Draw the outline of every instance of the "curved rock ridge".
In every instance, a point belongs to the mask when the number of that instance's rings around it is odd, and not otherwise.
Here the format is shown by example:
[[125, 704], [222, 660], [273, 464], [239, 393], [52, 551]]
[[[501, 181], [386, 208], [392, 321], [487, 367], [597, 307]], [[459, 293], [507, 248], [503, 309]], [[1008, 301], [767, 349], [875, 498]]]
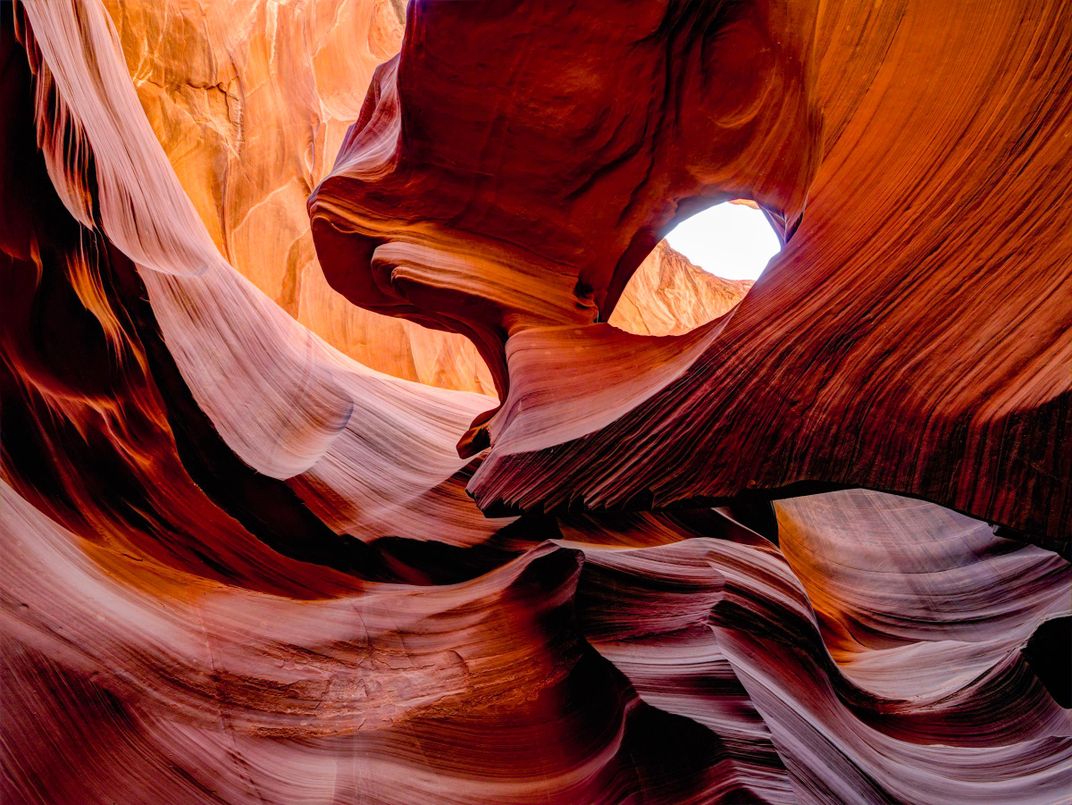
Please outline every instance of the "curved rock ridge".
[[[486, 3], [410, 5], [401, 53], [378, 69], [361, 112], [344, 141], [334, 167], [310, 197], [309, 208], [317, 252], [329, 283], [358, 306], [470, 336], [490, 368], [501, 396], [510, 385], [503, 339], [531, 327], [590, 324], [608, 318], [632, 273], [674, 221], [718, 201], [752, 197], [780, 220], [786, 233], [795, 229], [818, 157], [820, 121], [809, 68], [814, 9], [804, 5], [655, 2], [619, 15], [621, 25], [608, 26], [604, 4], [526, 9], [524, 25], [510, 25]], [[489, 87], [485, 71], [493, 64], [511, 64], [508, 82]], [[586, 42], [583, 54], [576, 54], [575, 42]]]
[[[729, 393], [692, 384], [700, 368], [744, 363], [768, 381], [779, 375], [749, 351], [721, 352], [723, 341], [779, 298], [798, 298], [783, 258], [733, 310], [669, 307], [681, 289], [719, 286], [683, 268], [649, 310], [660, 311], [643, 332], [625, 332], [610, 310], [661, 226], [645, 216], [665, 201], [641, 200], [606, 241], [596, 238], [616, 211], [595, 203], [605, 183], [637, 179], [629, 150], [592, 173], [568, 151], [581, 190], [559, 210], [547, 199], [544, 235], [566, 220], [553, 278], [541, 251], [514, 263], [523, 246], [499, 229], [551, 175], [556, 125], [594, 119], [582, 102], [621, 89], [602, 65], [667, 67], [664, 98], [682, 104], [677, 140], [650, 131], [651, 181], [743, 194], [727, 177], [777, 151], [765, 123], [807, 123], [824, 106], [828, 153], [812, 187], [817, 209], [839, 173], [863, 169], [837, 143], [858, 125], [843, 104], [883, 106], [855, 81], [903, 92], [882, 70], [908, 57], [880, 5], [866, 39], [842, 6], [650, 5], [607, 27], [591, 7], [526, 6], [507, 16], [481, 3], [412, 4], [401, 57], [382, 69], [361, 115], [404, 130], [383, 143], [435, 145], [426, 114], [439, 121], [452, 95], [489, 81], [454, 65], [481, 52], [515, 69], [517, 130], [502, 113], [471, 158], [524, 185], [493, 210], [466, 162], [440, 162], [435, 150], [390, 167], [413, 182], [394, 221], [369, 216], [380, 178], [365, 123], [346, 136], [335, 172], [312, 202], [314, 232], [334, 283], [352, 280], [362, 303], [473, 337], [508, 375], [491, 451], [466, 461], [454, 447], [495, 398], [392, 378], [337, 350], [231, 263], [220, 233], [239, 230], [220, 210], [254, 206], [265, 184], [224, 202], [169, 150], [131, 66], [133, 32], [161, 18], [146, 4], [96, 0], [0, 3], [0, 285], [0, 802], [352, 803], [880, 802], [1063, 803], [1072, 787], [1072, 712], [1067, 691], [1072, 564], [1052, 548], [1060, 527], [1027, 535], [916, 497], [853, 488], [772, 500], [750, 468], [746, 434], [712, 457], [711, 412], [685, 420], [655, 416], [675, 393], [701, 414]], [[1041, 375], [1059, 375], [1040, 325], [1031, 344], [986, 343], [1014, 355], [1038, 348], [1038, 363], [1016, 368], [1025, 383], [1015, 431], [963, 431], [1010, 462], [1046, 441], [1029, 467], [998, 479], [936, 464], [925, 477], [961, 483], [934, 500], [990, 489], [993, 511], [1021, 505], [1003, 524], [1061, 522], [1065, 475], [1027, 484], [1063, 460], [1064, 396], [1033, 406]], [[659, 496], [629, 495], [630, 506], [594, 507], [584, 483], [545, 476], [558, 457], [598, 443], [606, 439], [581, 476], [658, 487], [700, 461], [736, 466], [731, 495], [704, 488], [667, 508]], [[309, 43], [269, 26], [318, 19], [326, 5], [251, 3], [228, 21], [207, 3], [165, 5], [167, 24], [206, 25], [212, 57], [224, 59], [216, 35], [274, 43], [300, 62]], [[466, 493], [529, 461], [510, 481], [567, 501], [518, 515], [486, 517]], [[800, 143], [757, 197], [793, 228], [815, 155]], [[831, 413], [825, 430], [784, 448], [790, 459], [827, 444], [815, 483], [844, 484], [837, 467], [850, 440], [866, 460], [864, 434], [842, 430]], [[797, 272], [818, 307], [831, 293], [850, 310], [869, 277], [830, 270], [827, 284]], [[609, 110], [584, 137], [616, 153], [646, 119]], [[472, 137], [503, 95], [478, 92], [437, 135]], [[778, 420], [762, 388], [737, 386], [757, 425], [747, 435], [762, 443]], [[338, 4], [339, 19], [366, 39], [390, 6]], [[812, 227], [811, 208], [789, 249], [831, 248], [853, 265], [840, 240]], [[809, 348], [808, 318], [780, 354], [788, 374]], [[889, 463], [867, 473], [905, 467], [898, 444], [912, 420], [887, 426]], [[642, 218], [652, 227], [619, 263], [588, 258], [620, 249]], [[722, 126], [703, 159], [677, 163], [706, 127]], [[1038, 325], [1065, 300], [1046, 297], [1022, 312], [1025, 327]], [[1046, 21], [1038, 15], [994, 20], [993, 37]], [[286, 250], [264, 247], [265, 276], [285, 274]], [[830, 394], [865, 393], [816, 363]], [[421, 178], [442, 171], [447, 196], [430, 202]], [[531, 147], [529, 168], [506, 160], [514, 136]], [[926, 13], [902, 3], [897, 26], [923, 25]], [[1037, 262], [1045, 264], [1050, 222], [1039, 222]], [[646, 410], [652, 427], [639, 438], [626, 426]], [[527, 40], [548, 37], [545, 54], [527, 61]], [[703, 67], [718, 66], [725, 88], [706, 87]], [[411, 119], [390, 105], [418, 92]], [[451, 226], [482, 214], [481, 233]], [[715, 100], [699, 114], [694, 93], [711, 91]], [[535, 87], [548, 64], [563, 81]], [[594, 238], [566, 260], [588, 223]], [[190, 114], [196, 127], [217, 120], [211, 110]], [[521, 30], [496, 45], [506, 18]], [[395, 71], [406, 94], [386, 97]], [[894, 326], [891, 354], [910, 336]], [[662, 246], [651, 260], [678, 265]], [[549, 434], [569, 442], [543, 452]]]
[[[465, 455], [493, 445], [469, 489], [485, 511], [554, 511], [576, 504], [601, 509], [650, 502], [663, 506], [807, 484], [872, 487], [922, 497], [1058, 545], [1072, 539], [1072, 465], [1060, 434], [1069, 417], [1072, 343], [1072, 219], [1069, 212], [1070, 38], [1064, 4], [981, 6], [965, 11], [924, 3], [800, 3], [707, 4], [654, 1], [606, 32], [607, 4], [533, 10], [523, 24], [491, 13], [489, 3], [411, 5], [401, 54], [380, 69], [334, 168], [309, 201], [314, 239], [328, 280], [357, 305], [470, 335], [492, 369], [504, 406], [476, 420], [460, 447]], [[733, 316], [709, 325], [703, 336], [685, 334], [690, 363], [666, 373], [661, 340], [628, 341], [594, 373], [577, 360], [610, 337], [603, 327], [625, 283], [660, 232], [701, 204], [727, 195], [755, 199], [794, 236]], [[560, 372], [593, 378], [570, 391], [572, 409], [586, 411], [584, 432], [557, 424], [575, 420], [521, 357], [536, 349]], [[602, 376], [635, 373], [629, 406], [602, 406]], [[511, 64], [510, 80], [488, 86], [490, 64]], [[807, 193], [808, 215], [796, 229]]]
[[178, 177], [223, 255], [243, 274], [296, 319], [343, 352], [372, 368], [411, 380], [484, 393], [494, 392], [491, 378], [472, 346], [460, 336], [433, 332], [356, 308], [329, 288], [315, 258], [303, 201], [327, 170], [348, 125], [356, 115], [375, 66], [398, 51], [404, 14], [400, 4], [383, 0], [319, 0], [282, 6], [257, 0], [217, 0], [176, 5], [148, 0], [111, 0], [105, 4], [116, 27], [138, 98]]
[[[218, 248], [229, 262], [290, 314], [335, 347], [369, 367], [400, 377], [446, 388], [495, 393], [490, 374], [472, 345], [459, 335], [429, 330], [355, 307], [329, 287], [315, 258], [303, 202], [328, 169], [350, 122], [356, 117], [376, 65], [396, 53], [401, 43], [404, 8], [385, 0], [320, 0], [282, 6], [257, 0], [229, 0], [186, 4], [183, 8], [153, 0], [110, 0], [104, 4], [114, 22], [140, 102], [177, 175]], [[748, 288], [702, 274], [661, 245], [642, 263], [616, 311], [613, 323], [629, 331], [660, 335], [683, 331], [726, 312]]]

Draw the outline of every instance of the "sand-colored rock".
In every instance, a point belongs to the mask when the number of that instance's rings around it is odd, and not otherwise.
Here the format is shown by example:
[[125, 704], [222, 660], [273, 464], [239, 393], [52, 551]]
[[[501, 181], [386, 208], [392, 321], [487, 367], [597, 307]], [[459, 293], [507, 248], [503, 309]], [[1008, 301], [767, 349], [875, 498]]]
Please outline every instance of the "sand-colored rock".
[[375, 66], [397, 52], [403, 31], [404, 5], [390, 0], [321, 0], [284, 4], [254, 0], [190, 0], [162, 3], [151, 0], [109, 0], [106, 5], [115, 24], [139, 99], [179, 178], [223, 256], [301, 323], [367, 366], [404, 378], [451, 388], [491, 392], [491, 379], [469, 342], [456, 335], [431, 331], [355, 308], [328, 287], [316, 262], [304, 208], [305, 199], [331, 165], [346, 130], [358, 112]]
[[660, 241], [632, 276], [609, 319], [609, 323], [628, 332], [643, 335], [679, 335], [709, 322], [727, 313], [741, 301], [753, 284], [751, 280], [729, 280], [714, 275], [694, 265], [664, 241]]

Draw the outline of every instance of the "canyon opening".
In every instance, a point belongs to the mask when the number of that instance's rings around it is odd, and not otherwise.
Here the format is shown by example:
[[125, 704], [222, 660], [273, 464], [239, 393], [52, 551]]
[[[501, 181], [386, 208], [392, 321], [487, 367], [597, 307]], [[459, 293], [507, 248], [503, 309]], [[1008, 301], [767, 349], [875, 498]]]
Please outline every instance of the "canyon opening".
[[666, 236], [668, 244], [695, 265], [716, 276], [733, 280], [757, 280], [769, 261], [781, 250], [781, 242], [763, 211], [753, 201], [737, 200], [714, 205], [690, 217], [673, 228]]

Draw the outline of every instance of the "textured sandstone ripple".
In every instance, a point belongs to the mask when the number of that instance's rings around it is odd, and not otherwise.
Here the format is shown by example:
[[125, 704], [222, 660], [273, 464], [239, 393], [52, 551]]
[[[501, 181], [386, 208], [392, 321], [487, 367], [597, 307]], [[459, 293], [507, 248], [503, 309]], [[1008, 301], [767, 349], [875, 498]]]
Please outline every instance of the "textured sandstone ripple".
[[[265, 2], [28, 1], [0, 7], [0, 285], [0, 770], [0, 802], [1065, 802], [1072, 787], [1072, 713], [1068, 693], [1072, 566], [1057, 550], [1068, 537], [1068, 171], [1069, 28], [1056, 4], [957, 9], [905, 1], [863, 11], [850, 4], [646, 4], [607, 26], [607, 5], [533, 5], [504, 16], [485, 3]], [[697, 272], [657, 238], [694, 200], [752, 195], [793, 235], [786, 252], [734, 311], [745, 289]], [[329, 291], [311, 250], [314, 233], [326, 274], [361, 310]], [[478, 449], [486, 434], [493, 449], [470, 461], [454, 445]]]

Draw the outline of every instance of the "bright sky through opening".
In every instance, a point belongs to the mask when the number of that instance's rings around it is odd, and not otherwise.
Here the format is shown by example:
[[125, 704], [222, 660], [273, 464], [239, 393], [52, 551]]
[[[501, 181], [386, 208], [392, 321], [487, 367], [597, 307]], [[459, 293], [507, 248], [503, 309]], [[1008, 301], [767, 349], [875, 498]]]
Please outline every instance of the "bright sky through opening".
[[743, 204], [723, 203], [707, 209], [682, 222], [666, 236], [670, 246], [685, 256], [694, 264], [717, 276], [732, 279], [757, 279], [770, 259], [780, 251], [780, 243], [774, 231], [761, 210]]

